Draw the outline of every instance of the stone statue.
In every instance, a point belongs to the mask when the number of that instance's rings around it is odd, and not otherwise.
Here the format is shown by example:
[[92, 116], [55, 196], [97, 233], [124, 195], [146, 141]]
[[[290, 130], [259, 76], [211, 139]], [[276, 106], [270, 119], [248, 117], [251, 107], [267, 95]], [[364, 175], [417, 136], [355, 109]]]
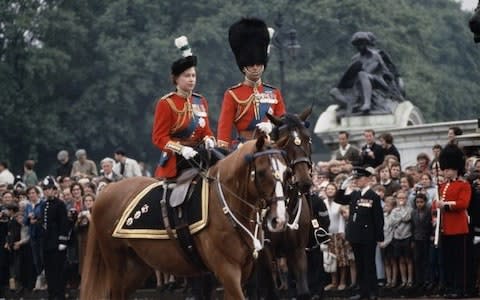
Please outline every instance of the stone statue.
[[474, 40], [476, 43], [480, 43], [480, 0], [479, 0], [476, 8], [474, 14], [469, 21], [469, 25], [470, 29], [474, 35]]
[[392, 113], [398, 103], [404, 101], [404, 95], [403, 83], [395, 66], [388, 55], [384, 51], [374, 48], [375, 42], [375, 36], [370, 32], [357, 32], [352, 36], [351, 43], [359, 52], [352, 58], [352, 62], [336, 87], [331, 90], [330, 94], [336, 101], [339, 105], [337, 112], [337, 117], [353, 115], [378, 114], [385, 114]]

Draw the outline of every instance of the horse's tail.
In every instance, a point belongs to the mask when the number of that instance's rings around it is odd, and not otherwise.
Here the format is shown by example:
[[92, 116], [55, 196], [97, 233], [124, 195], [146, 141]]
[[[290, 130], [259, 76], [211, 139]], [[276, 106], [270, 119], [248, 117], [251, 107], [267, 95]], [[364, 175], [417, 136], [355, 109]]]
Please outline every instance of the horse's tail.
[[82, 269], [80, 299], [84, 300], [97, 299], [107, 299], [110, 295], [108, 284], [109, 277], [107, 273], [107, 268], [101, 252], [94, 222], [90, 222], [89, 225], [88, 236], [85, 259]]

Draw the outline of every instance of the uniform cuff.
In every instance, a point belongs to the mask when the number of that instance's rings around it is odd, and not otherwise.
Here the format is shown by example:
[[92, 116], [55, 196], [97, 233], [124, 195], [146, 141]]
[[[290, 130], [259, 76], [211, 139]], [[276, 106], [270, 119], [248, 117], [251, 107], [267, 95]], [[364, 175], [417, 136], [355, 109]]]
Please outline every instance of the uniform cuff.
[[228, 150], [229, 146], [229, 142], [221, 140], [218, 140], [217, 143], [218, 147], [225, 148], [227, 148]]
[[58, 237], [58, 240], [61, 241], [68, 241], [69, 240], [67, 236], [62, 236], [62, 235]]
[[183, 147], [179, 142], [176, 142], [170, 141], [166, 144], [165, 148], [174, 152], [178, 154], [180, 154]]

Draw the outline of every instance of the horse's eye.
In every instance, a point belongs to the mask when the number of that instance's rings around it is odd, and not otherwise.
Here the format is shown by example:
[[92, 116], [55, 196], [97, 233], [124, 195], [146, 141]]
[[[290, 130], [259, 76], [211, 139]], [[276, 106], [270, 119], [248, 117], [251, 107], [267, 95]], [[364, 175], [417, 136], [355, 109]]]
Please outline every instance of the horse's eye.
[[257, 171], [257, 174], [258, 178], [265, 178], [266, 174], [266, 171], [264, 170], [261, 170]]

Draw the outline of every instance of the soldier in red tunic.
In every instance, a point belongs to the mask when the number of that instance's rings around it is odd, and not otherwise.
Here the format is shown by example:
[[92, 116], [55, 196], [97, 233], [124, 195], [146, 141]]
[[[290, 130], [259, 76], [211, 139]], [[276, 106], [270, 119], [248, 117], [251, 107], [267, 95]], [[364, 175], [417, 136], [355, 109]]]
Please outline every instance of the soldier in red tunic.
[[171, 67], [172, 80], [177, 89], [158, 100], [156, 106], [152, 134], [152, 143], [162, 151], [155, 173], [156, 178], [174, 178], [184, 169], [198, 166], [204, 155], [199, 155], [199, 146], [204, 144], [206, 149], [213, 148], [216, 144], [209, 125], [208, 114], [208, 105], [204, 96], [193, 92], [196, 82], [196, 71], [197, 57], [193, 56], [186, 37], [182, 36], [175, 40], [175, 44], [182, 52], [183, 57], [175, 61]]
[[244, 81], [230, 88], [225, 92], [218, 124], [217, 139], [219, 147], [233, 149], [236, 145], [232, 138], [232, 129], [236, 129], [236, 136], [240, 141], [252, 139], [256, 128], [267, 133], [271, 131], [271, 125], [266, 117], [267, 112], [278, 117], [285, 113], [285, 105], [279, 89], [262, 82], [261, 77], [267, 64], [270, 38], [268, 29], [264, 21], [254, 18], [244, 18], [232, 25], [229, 30], [229, 42], [236, 59], [237, 64], [245, 77]]
[[432, 209], [441, 208], [441, 244], [443, 255], [443, 260], [445, 279], [445, 296], [448, 298], [462, 298], [466, 292], [466, 251], [467, 237], [469, 230], [467, 209], [471, 199], [471, 188], [468, 182], [459, 177], [463, 173], [465, 162], [464, 155], [461, 149], [455, 144], [449, 144], [441, 151], [439, 158], [440, 166], [443, 171], [446, 181], [439, 186], [439, 199], [433, 203]]

